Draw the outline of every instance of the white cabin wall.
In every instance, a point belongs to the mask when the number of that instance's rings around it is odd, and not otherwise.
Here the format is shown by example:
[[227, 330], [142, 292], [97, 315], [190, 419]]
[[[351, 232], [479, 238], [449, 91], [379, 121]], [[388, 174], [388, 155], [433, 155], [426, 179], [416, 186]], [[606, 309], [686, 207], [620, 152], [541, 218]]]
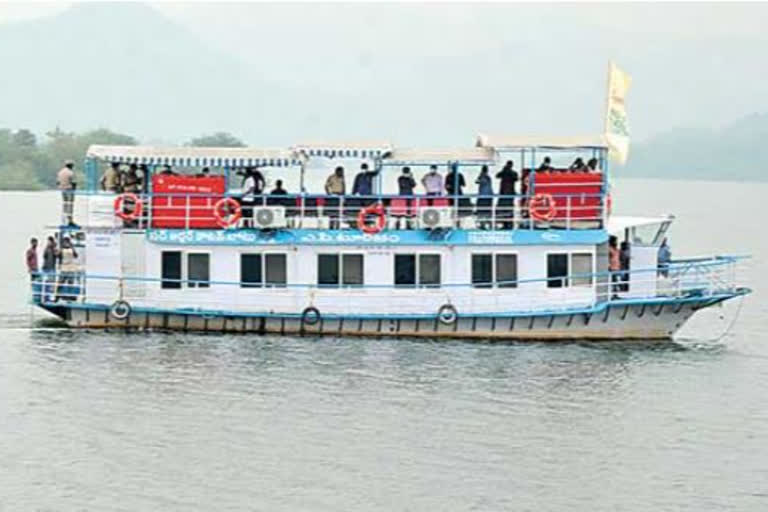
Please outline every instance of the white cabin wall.
[[[215, 282], [237, 283], [240, 279], [240, 253], [274, 252], [287, 254], [287, 272], [289, 287], [243, 289], [236, 285], [213, 285], [206, 289], [161, 290], [159, 281], [147, 284], [146, 304], [158, 307], [181, 307], [223, 310], [266, 311], [298, 313], [311, 304], [325, 312], [382, 314], [389, 313], [434, 313], [441, 304], [451, 302], [463, 313], [476, 312], [547, 309], [592, 305], [596, 295], [594, 286], [548, 288], [543, 280], [547, 274], [546, 254], [552, 252], [588, 252], [593, 254], [593, 267], [595, 250], [594, 246], [438, 246], [404, 247], [302, 246], [298, 247], [276, 246], [245, 247], [241, 246], [177, 247], [146, 243], [146, 268], [148, 277], [160, 279], [161, 254], [162, 250], [180, 250], [184, 253], [207, 252], [211, 254], [210, 279]], [[518, 279], [522, 281], [536, 279], [541, 281], [520, 283], [517, 288], [495, 289], [477, 289], [466, 286], [431, 289], [392, 289], [394, 273], [394, 255], [398, 253], [439, 253], [442, 257], [442, 280], [444, 284], [471, 283], [471, 253], [518, 253]], [[319, 253], [365, 253], [365, 283], [370, 288], [317, 289], [313, 287], [292, 287], [291, 284], [315, 285], [317, 281], [317, 257]]]

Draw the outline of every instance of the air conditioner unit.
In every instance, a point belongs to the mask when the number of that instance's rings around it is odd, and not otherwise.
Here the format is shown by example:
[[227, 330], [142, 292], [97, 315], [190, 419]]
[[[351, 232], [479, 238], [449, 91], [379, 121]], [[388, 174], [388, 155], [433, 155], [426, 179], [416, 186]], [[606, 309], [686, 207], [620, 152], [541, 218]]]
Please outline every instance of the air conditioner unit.
[[276, 229], [285, 228], [287, 224], [286, 220], [285, 207], [281, 206], [270, 206], [266, 207], [255, 207], [253, 213], [253, 219], [254, 227], [262, 229]]
[[425, 207], [420, 210], [419, 215], [419, 224], [422, 229], [428, 229], [449, 228], [453, 227], [454, 222], [453, 213], [453, 208], [447, 207]]

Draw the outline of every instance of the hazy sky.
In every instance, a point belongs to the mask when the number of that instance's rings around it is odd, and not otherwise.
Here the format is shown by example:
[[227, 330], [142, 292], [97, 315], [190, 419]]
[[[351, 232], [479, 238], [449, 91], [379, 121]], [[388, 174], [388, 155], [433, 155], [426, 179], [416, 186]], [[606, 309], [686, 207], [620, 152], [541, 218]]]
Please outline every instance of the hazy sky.
[[[640, 140], [674, 126], [693, 124], [716, 126], [754, 112], [768, 112], [768, 66], [764, 65], [768, 47], [768, 4], [711, 3], [557, 4], [475, 4], [455, 3], [361, 4], [151, 3], [159, 12], [188, 29], [207, 44], [236, 57], [274, 82], [345, 95], [365, 93], [372, 101], [404, 103], [412, 112], [437, 89], [450, 101], [461, 102], [463, 122], [477, 124], [466, 131], [500, 122], [483, 122], [501, 112], [506, 117], [513, 117], [517, 104], [524, 113], [514, 132], [526, 133], [525, 122], [540, 132], [549, 124], [535, 117], [537, 111], [547, 119], [568, 118], [556, 132], [599, 132], [602, 126], [607, 61], [613, 59], [633, 75], [634, 83], [628, 102], [633, 135]], [[68, 7], [66, 3], [49, 4], [0, 4], [0, 23], [49, 15]], [[483, 112], [470, 113], [474, 101]], [[423, 110], [434, 115], [435, 107]]]

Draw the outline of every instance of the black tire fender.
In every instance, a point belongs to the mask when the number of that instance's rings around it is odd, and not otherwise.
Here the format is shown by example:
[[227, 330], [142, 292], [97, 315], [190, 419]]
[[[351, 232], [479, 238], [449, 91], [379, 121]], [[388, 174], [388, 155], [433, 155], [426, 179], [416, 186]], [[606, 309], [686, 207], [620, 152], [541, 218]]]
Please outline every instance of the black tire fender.
[[307, 325], [311, 326], [315, 325], [320, 322], [322, 317], [320, 312], [317, 308], [313, 306], [309, 306], [302, 311], [301, 317], [301, 321], [302, 325]]
[[111, 317], [117, 320], [123, 320], [127, 319], [130, 315], [132, 311], [130, 304], [126, 301], [121, 299], [114, 302], [110, 307], [109, 312]]

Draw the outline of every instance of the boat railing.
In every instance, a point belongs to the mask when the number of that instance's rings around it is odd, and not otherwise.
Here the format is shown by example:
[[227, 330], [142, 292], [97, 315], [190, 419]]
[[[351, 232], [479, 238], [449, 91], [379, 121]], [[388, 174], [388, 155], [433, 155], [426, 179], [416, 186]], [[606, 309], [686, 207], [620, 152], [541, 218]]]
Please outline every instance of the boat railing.
[[86, 204], [76, 208], [76, 224], [83, 226], [147, 229], [155, 228], [196, 229], [249, 228], [259, 226], [252, 219], [254, 209], [272, 208], [280, 219], [279, 227], [302, 229], [359, 229], [360, 210], [379, 204], [384, 217], [383, 229], [419, 229], [425, 227], [421, 214], [428, 209], [437, 209], [439, 226], [466, 229], [599, 229], [603, 227], [608, 207], [604, 194], [579, 194], [453, 195], [325, 195], [311, 194], [257, 195], [249, 202], [237, 194], [149, 193], [130, 195], [82, 192], [77, 197]]
[[[361, 305], [369, 304], [380, 312], [408, 313], [423, 308], [431, 312], [442, 304], [452, 304], [461, 312], [476, 314], [521, 311], [557, 311], [662, 298], [672, 301], [718, 298], [744, 293], [744, 288], [738, 279], [736, 269], [745, 258], [732, 256], [720, 256], [695, 262], [675, 260], [665, 267], [611, 272], [598, 272], [557, 277], [525, 279], [511, 281], [401, 285], [370, 284], [327, 286], [310, 283], [256, 283], [71, 273], [66, 274], [40, 273], [32, 281], [32, 302], [53, 307], [59, 303], [81, 303], [107, 306], [120, 299], [152, 308], [169, 309], [182, 307], [211, 311], [239, 310], [296, 313], [311, 305], [324, 305], [325, 309], [354, 312], [361, 310]], [[414, 308], [412, 290], [418, 290], [419, 304]]]

